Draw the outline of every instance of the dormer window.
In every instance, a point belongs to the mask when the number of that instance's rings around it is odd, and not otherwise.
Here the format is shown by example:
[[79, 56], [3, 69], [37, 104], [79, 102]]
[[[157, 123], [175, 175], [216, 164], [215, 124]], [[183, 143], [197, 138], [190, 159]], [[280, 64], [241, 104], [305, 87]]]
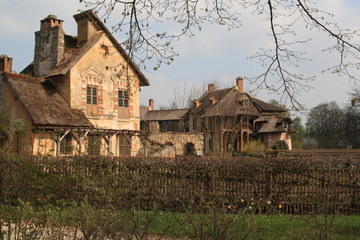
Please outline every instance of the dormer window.
[[242, 99], [238, 100], [239, 104], [243, 107], [248, 107], [249, 105], [249, 100], [247, 99]]
[[211, 96], [213, 97], [210, 97], [211, 104], [213, 105], [218, 101], [214, 98], [216, 97]]
[[287, 122], [283, 122], [282, 125], [285, 129], [288, 129], [289, 125], [289, 123]]

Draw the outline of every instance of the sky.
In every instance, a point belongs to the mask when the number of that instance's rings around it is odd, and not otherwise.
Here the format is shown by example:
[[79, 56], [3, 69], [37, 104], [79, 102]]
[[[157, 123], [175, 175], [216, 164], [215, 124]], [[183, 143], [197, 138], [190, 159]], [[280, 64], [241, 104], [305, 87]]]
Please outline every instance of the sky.
[[[252, 77], [261, 73], [262, 69], [258, 62], [248, 58], [255, 53], [259, 47], [270, 47], [274, 41], [267, 34], [269, 30], [268, 23], [258, 16], [245, 12], [243, 16], [242, 27], [229, 31], [221, 26], [205, 24], [201, 31], [195, 31], [195, 36], [190, 38], [183, 38], [175, 42], [173, 46], [179, 55], [172, 64], [161, 66], [156, 72], [152, 68], [142, 71], [150, 82], [150, 86], [141, 88], [140, 99], [142, 105], [147, 105], [150, 98], [154, 99], [156, 108], [168, 105], [173, 99], [177, 92], [182, 92], [184, 88], [201, 88], [211, 82], [215, 81], [226, 87], [234, 86], [236, 77]], [[20, 72], [33, 60], [34, 52], [34, 32], [39, 31], [40, 21], [50, 14], [54, 14], [64, 21], [63, 27], [67, 35], [76, 35], [76, 24], [72, 16], [80, 10], [87, 10], [86, 6], [77, 0], [0, 0], [0, 54], [5, 54], [13, 58], [13, 70]], [[311, 89], [298, 95], [298, 99], [308, 110], [323, 102], [336, 101], [341, 107], [350, 102], [349, 91], [360, 84], [350, 80], [344, 76], [321, 72], [326, 68], [335, 64], [336, 56], [322, 53], [322, 48], [334, 43], [325, 35], [315, 30], [309, 31], [305, 28], [299, 27], [297, 34], [312, 39], [311, 44], [304, 45], [302, 51], [306, 51], [313, 60], [298, 67], [295, 71], [311, 76], [316, 75], [316, 80], [309, 83]], [[337, 22], [343, 28], [349, 27], [360, 30], [360, 0], [319, 0], [318, 5], [320, 9], [333, 13], [332, 20]], [[264, 91], [253, 93], [256, 98], [266, 101], [273, 99], [280, 100], [280, 95]], [[243, 88], [249, 92], [254, 88], [245, 79]], [[110, 29], [112, 23], [117, 21], [115, 14], [106, 25]], [[121, 39], [117, 32], [114, 38]], [[306, 117], [306, 113], [300, 117]]]

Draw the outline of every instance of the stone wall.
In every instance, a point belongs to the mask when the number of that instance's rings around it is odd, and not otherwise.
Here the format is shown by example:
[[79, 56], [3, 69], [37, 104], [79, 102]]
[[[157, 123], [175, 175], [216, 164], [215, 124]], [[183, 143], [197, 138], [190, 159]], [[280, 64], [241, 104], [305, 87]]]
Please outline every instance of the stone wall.
[[[150, 134], [149, 139], [152, 144], [157, 144], [167, 146], [173, 146], [175, 149], [175, 155], [190, 155], [203, 156], [204, 152], [204, 133], [190, 133], [168, 132], [165, 133], [154, 133]], [[194, 150], [191, 154], [189, 151], [192, 145], [194, 148]]]

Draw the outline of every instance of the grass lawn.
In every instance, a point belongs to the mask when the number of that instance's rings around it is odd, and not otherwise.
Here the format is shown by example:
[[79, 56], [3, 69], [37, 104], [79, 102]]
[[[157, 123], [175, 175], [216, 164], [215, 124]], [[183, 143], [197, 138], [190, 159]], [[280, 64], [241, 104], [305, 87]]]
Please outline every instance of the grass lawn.
[[181, 238], [214, 239], [265, 239], [263, 240], [273, 239], [360, 239], [360, 215], [341, 215], [333, 216], [311, 215], [280, 215], [276, 214], [270, 215], [254, 215], [250, 214], [242, 215], [216, 214], [202, 215], [171, 213], [167, 212], [149, 213], [139, 213], [139, 224], [146, 227], [146, 231], [152, 234], [169, 236]]
[[118, 211], [114, 209], [95, 209], [90, 205], [59, 208], [49, 207], [41, 210], [27, 207], [21, 208], [5, 206], [0, 207], [0, 222], [4, 226], [8, 223], [20, 223], [31, 222], [30, 226], [54, 227], [54, 229], [81, 229], [85, 232], [97, 233], [97, 237], [91, 239], [111, 239], [106, 237], [111, 233], [114, 239], [124, 234], [143, 240], [147, 236], [155, 236], [150, 239], [216, 239], [220, 240], [233, 239], [254, 239], [258, 240], [281, 239], [342, 239], [351, 240], [360, 239], [360, 215], [331, 215], [327, 216], [315, 214], [311, 215], [284, 215], [278, 214], [258, 215], [249, 213], [233, 214], [215, 212], [207, 214], [193, 214], [158, 211], [142, 211], [134, 209], [127, 211]]

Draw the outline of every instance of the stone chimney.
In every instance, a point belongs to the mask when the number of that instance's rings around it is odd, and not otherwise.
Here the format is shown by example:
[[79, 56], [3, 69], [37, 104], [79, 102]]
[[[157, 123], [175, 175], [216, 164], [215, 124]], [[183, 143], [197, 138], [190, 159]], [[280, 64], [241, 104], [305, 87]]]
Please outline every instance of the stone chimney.
[[96, 24], [96, 18], [94, 14], [89, 10], [73, 16], [77, 24], [78, 33], [77, 40], [78, 45], [82, 45], [86, 43], [99, 29]]
[[237, 77], [236, 80], [236, 85], [238, 89], [239, 92], [242, 93], [243, 93], [243, 78], [239, 77]]
[[149, 111], [154, 111], [154, 100], [153, 99], [149, 99]]
[[7, 56], [8, 55], [0, 55], [0, 72], [9, 72], [9, 74], [12, 70], [12, 58]]
[[213, 84], [208, 84], [208, 91], [211, 92], [209, 91], [214, 91], [215, 89], [215, 85]]
[[43, 77], [47, 75], [63, 58], [65, 45], [64, 38], [64, 32], [62, 26], [63, 20], [58, 19], [55, 15], [50, 15], [42, 20], [40, 26], [40, 31], [35, 32], [35, 42], [34, 65], [34, 73], [35, 77]]

